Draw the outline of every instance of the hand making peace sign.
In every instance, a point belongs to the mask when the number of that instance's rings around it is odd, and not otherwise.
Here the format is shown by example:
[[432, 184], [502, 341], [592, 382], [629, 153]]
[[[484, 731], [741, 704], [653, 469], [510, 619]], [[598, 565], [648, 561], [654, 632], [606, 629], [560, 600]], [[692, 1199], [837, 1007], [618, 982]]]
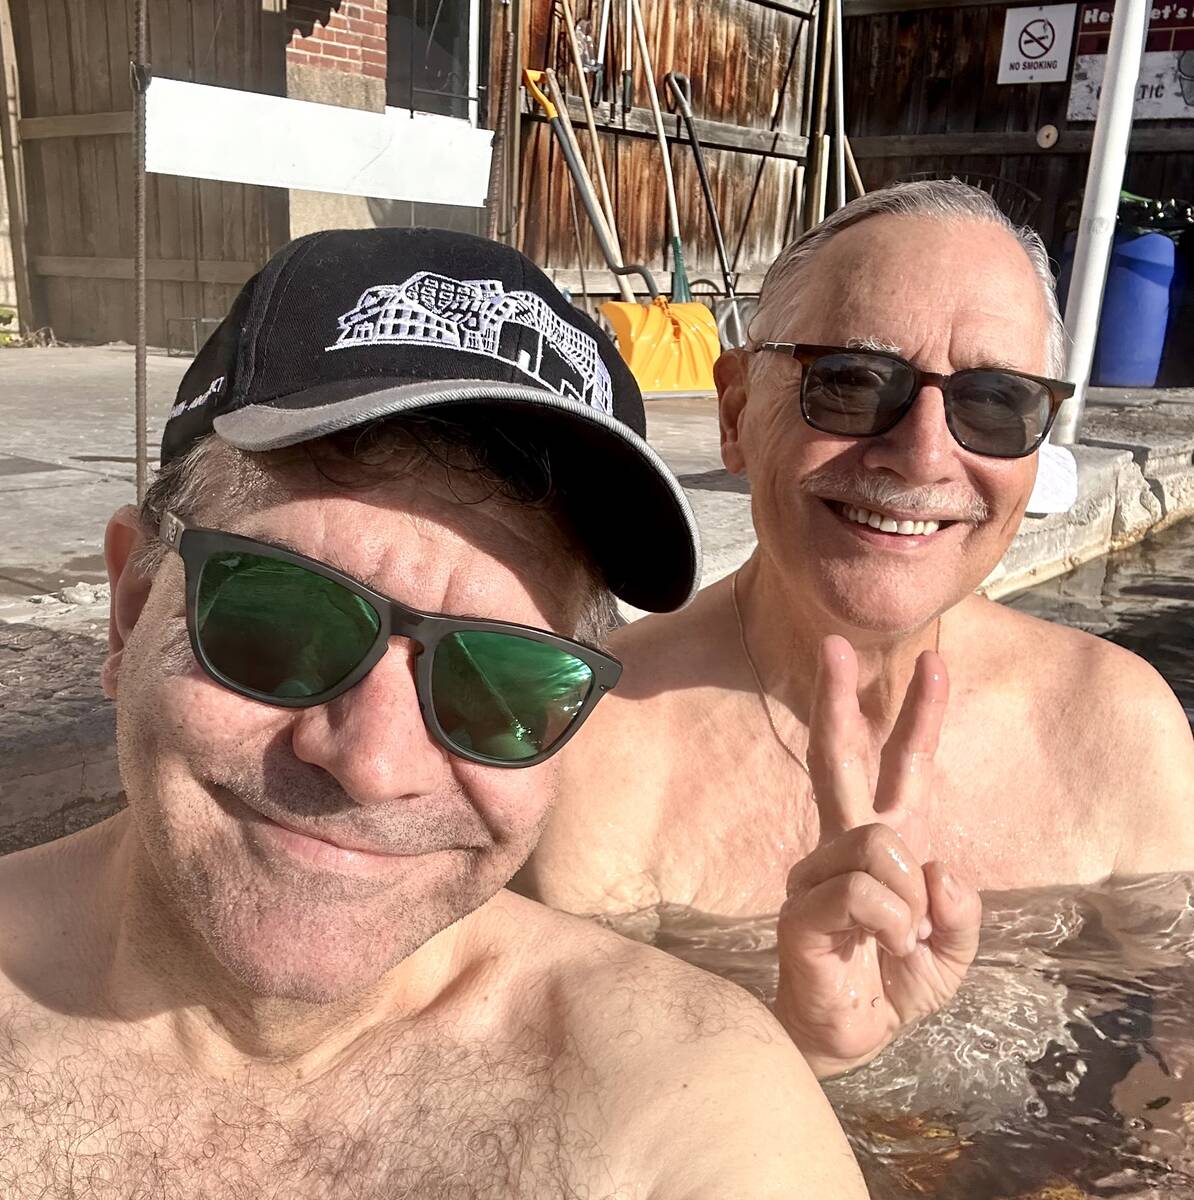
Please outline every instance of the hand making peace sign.
[[780, 972], [776, 1014], [821, 1079], [873, 1059], [908, 1024], [944, 1006], [956, 991], [977, 952], [982, 905], [977, 891], [929, 857], [928, 809], [934, 777], [934, 762], [949, 690], [944, 660], [933, 651], [921, 654], [894, 728], [883, 749], [877, 774], [868, 765], [866, 732], [859, 704], [857, 659], [848, 641], [835, 635], [822, 642], [810, 724], [809, 768], [821, 822], [819, 847], [791, 870], [778, 926]]

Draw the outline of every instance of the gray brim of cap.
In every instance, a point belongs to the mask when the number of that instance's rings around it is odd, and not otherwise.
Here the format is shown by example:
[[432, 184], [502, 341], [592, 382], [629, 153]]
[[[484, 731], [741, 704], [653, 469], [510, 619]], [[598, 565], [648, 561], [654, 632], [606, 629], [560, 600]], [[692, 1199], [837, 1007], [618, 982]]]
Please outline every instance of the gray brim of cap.
[[500, 411], [533, 420], [533, 433], [551, 441], [553, 480], [579, 536], [617, 597], [645, 611], [672, 611], [688, 603], [700, 585], [702, 554], [697, 523], [682, 487], [657, 453], [635, 431], [606, 413], [539, 388], [480, 380], [385, 385], [363, 393], [339, 384], [278, 398], [273, 404], [255, 404], [218, 416], [213, 423], [218, 437], [248, 452], [280, 449], [395, 415], [461, 409], [474, 416]]
[[1073, 454], [1068, 448], [1054, 445], [1048, 439], [1039, 448], [1036, 480], [1026, 508], [1028, 515], [1044, 515], [1068, 512], [1075, 503], [1078, 493], [1077, 463]]

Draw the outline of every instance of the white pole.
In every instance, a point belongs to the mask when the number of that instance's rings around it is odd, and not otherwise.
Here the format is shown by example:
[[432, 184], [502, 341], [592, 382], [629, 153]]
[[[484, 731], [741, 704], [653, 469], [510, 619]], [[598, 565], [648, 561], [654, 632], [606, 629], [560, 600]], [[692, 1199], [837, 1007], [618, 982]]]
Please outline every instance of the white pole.
[[1051, 440], [1058, 444], [1074, 443], [1085, 404], [1085, 395], [1091, 369], [1132, 124], [1135, 95], [1150, 8], [1147, 0], [1116, 0], [1114, 10], [1071, 277], [1064, 322], [1070, 345], [1066, 378], [1077, 386], [1073, 397], [1064, 404], [1051, 433]]
[[834, 31], [833, 54], [834, 106], [834, 157], [837, 207], [842, 207], [847, 203], [846, 180], [846, 161], [845, 150], [846, 144], [844, 110], [844, 28], [842, 0], [835, 0], [833, 11]]

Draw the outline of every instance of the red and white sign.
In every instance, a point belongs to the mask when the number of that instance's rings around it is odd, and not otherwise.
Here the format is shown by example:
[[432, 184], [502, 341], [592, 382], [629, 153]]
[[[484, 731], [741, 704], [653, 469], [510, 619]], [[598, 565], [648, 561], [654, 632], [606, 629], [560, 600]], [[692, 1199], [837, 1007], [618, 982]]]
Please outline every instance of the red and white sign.
[[[1138, 119], [1194, 118], [1194, 3], [1156, 4], [1152, 9], [1137, 88], [1134, 117]], [[1081, 4], [1077, 34], [1077, 48], [1067, 113], [1069, 120], [1095, 120], [1102, 82], [1114, 5], [1113, 0]]]

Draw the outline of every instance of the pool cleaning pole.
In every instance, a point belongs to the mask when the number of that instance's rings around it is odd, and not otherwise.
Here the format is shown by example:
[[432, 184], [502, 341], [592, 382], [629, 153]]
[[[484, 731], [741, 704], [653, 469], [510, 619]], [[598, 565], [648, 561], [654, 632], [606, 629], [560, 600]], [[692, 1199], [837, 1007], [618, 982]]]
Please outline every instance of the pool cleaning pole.
[[1095, 127], [1065, 315], [1065, 327], [1070, 345], [1066, 378], [1077, 386], [1074, 395], [1063, 404], [1051, 434], [1052, 442], [1071, 445], [1076, 439], [1085, 403], [1113, 239], [1132, 123], [1134, 102], [1150, 8], [1146, 0], [1116, 0]]

